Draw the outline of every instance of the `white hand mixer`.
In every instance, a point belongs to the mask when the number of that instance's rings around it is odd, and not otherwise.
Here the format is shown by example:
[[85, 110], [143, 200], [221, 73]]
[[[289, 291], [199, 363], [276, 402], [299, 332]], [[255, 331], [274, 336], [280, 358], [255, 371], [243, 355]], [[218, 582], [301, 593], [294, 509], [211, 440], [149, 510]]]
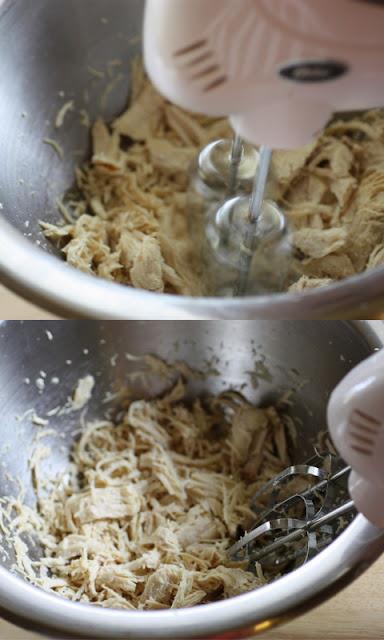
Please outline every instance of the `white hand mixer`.
[[[348, 523], [348, 517], [356, 510], [361, 513], [373, 524], [380, 528], [384, 527], [384, 349], [359, 365], [346, 376], [331, 395], [328, 406], [328, 426], [334, 445], [345, 462], [330, 453], [316, 456], [306, 464], [289, 467], [266, 485], [254, 496], [252, 507], [259, 514], [253, 529], [241, 537], [229, 550], [229, 556], [235, 560], [248, 560], [251, 567], [257, 562], [267, 562], [266, 569], [281, 572], [286, 569], [291, 569], [308, 560], [333, 540]], [[277, 499], [280, 493], [290, 489], [286, 482], [296, 482], [299, 477], [317, 482], [303, 491], [295, 485], [292, 495]], [[349, 476], [350, 500], [340, 488], [340, 483]], [[270, 498], [266, 508], [258, 509], [259, 499], [266, 495]], [[292, 508], [301, 508], [300, 516], [292, 516]]]
[[376, 526], [384, 528], [384, 351], [380, 351], [353, 370], [339, 385], [331, 396], [328, 407], [328, 420], [330, 433], [336, 447], [343, 458], [351, 465], [352, 471], [349, 478], [349, 491], [357, 509], [361, 513]]
[[257, 0], [147, 0], [145, 24], [145, 62], [150, 77], [161, 93], [183, 108], [215, 116], [231, 116], [234, 128], [241, 136], [255, 144], [276, 148], [290, 148], [306, 144], [326, 123], [334, 111], [363, 109], [384, 105], [384, 3], [376, 0]]
[[[228, 188], [231, 211], [219, 212], [218, 219], [233, 219], [233, 230], [238, 236], [240, 227], [243, 240], [239, 246], [238, 271], [240, 275], [233, 294], [255, 293], [247, 289], [252, 258], [265, 239], [281, 238], [281, 229], [285, 227], [283, 217], [264, 210], [264, 197], [271, 158], [270, 149], [295, 147], [306, 144], [319, 133], [334, 112], [364, 109], [384, 105], [384, 0], [147, 0], [145, 23], [145, 61], [149, 76], [162, 94], [183, 108], [213, 116], [229, 116], [237, 136], [261, 147], [260, 162], [252, 198], [230, 198], [232, 189]], [[231, 155], [227, 153], [229, 183], [233, 182], [241, 166], [242, 159], [237, 142]], [[226, 227], [222, 233], [226, 239], [229, 234]], [[244, 221], [245, 203], [248, 213]], [[282, 270], [279, 263], [274, 271]], [[220, 221], [216, 225], [220, 234]]]

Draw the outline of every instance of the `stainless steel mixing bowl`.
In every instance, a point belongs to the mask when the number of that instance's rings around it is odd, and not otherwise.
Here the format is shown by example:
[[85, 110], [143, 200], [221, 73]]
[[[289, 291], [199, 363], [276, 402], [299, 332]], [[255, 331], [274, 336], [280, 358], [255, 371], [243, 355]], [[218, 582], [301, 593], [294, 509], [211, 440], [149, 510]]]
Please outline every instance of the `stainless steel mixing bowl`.
[[[153, 294], [116, 285], [85, 275], [65, 265], [51, 245], [45, 241], [40, 232], [38, 220], [57, 221], [59, 217], [54, 201], [73, 184], [74, 166], [87, 156], [89, 136], [76, 117], [69, 118], [62, 131], [56, 132], [52, 124], [59, 108], [66, 99], [75, 98], [77, 110], [86, 106], [93, 118], [102, 112], [109, 119], [125, 106], [129, 92], [129, 64], [132, 56], [140, 51], [140, 44], [134, 44], [132, 38], [141, 32], [144, 0], [0, 0], [0, 154], [0, 202], [2, 206], [0, 224], [0, 277], [5, 284], [30, 300], [64, 316], [125, 319], [250, 318], [373, 318], [376, 310], [384, 308], [384, 269], [360, 276], [322, 290], [313, 291], [303, 295], [281, 295], [240, 300], [218, 299], [195, 299]], [[103, 82], [90, 73], [90, 67], [105, 70], [108, 62], [115, 59], [122, 59], [125, 78], [109, 96], [108, 105], [103, 109], [101, 97], [108, 80]], [[59, 141], [65, 153], [63, 162], [42, 140], [51, 136]], [[91, 105], [84, 105], [84, 89], [89, 91]]]
[[[206, 392], [217, 393], [228, 387], [239, 388], [245, 383], [243, 391], [250, 400], [260, 403], [270, 402], [284, 391], [294, 388], [292, 413], [302, 419], [302, 426], [296, 450], [291, 452], [295, 461], [303, 461], [311, 451], [311, 445], [325, 425], [325, 406], [330, 392], [348, 370], [384, 343], [383, 323], [304, 322], [253, 321], [243, 322], [69, 322], [3, 322], [0, 326], [0, 428], [2, 460], [0, 467], [0, 495], [12, 495], [17, 489], [6, 474], [19, 477], [27, 488], [27, 499], [32, 503], [34, 499], [28, 462], [37, 428], [27, 418], [20, 422], [16, 418], [32, 407], [40, 415], [65, 401], [82, 375], [93, 373], [97, 382], [88, 413], [90, 418], [101, 416], [107, 407], [101, 403], [106, 389], [117, 388], [138, 365], [125, 357], [126, 352], [137, 355], [153, 353], [170, 361], [184, 361], [196, 369], [217, 369], [221, 373], [191, 383], [188, 390], [191, 397]], [[8, 571], [14, 560], [11, 548], [9, 558], [0, 560], [0, 614], [22, 626], [52, 635], [99, 638], [230, 638], [249, 637], [287, 619], [327, 598], [356, 577], [373, 562], [384, 549], [384, 533], [374, 528], [360, 514], [337, 540], [307, 565], [270, 585], [231, 600], [179, 611], [139, 612], [110, 610], [66, 601], [29, 585]], [[49, 428], [55, 428], [58, 434], [44, 440], [54, 452], [43, 464], [43, 473], [49, 476], [65, 469], [73, 437], [70, 432], [78, 427], [79, 415], [51, 418]], [[46, 389], [39, 395], [34, 383], [42, 369], [46, 374]], [[156, 394], [164, 390], [165, 381], [152, 379], [151, 393]], [[148, 387], [137, 384], [137, 398], [148, 394]], [[60, 385], [49, 384], [52, 376], [60, 378]], [[118, 354], [115, 368], [110, 365], [110, 358]], [[258, 386], [250, 372], [259, 371]], [[53, 340], [47, 339], [47, 329], [53, 334]]]

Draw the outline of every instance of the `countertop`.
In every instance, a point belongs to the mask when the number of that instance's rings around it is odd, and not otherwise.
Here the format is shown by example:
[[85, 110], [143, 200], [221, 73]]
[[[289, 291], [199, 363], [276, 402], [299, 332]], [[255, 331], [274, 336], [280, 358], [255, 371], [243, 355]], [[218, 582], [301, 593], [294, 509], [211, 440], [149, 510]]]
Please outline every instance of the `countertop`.
[[[35, 306], [28, 303], [21, 298], [15, 295], [0, 285], [0, 319], [5, 320], [17, 319], [22, 320], [51, 319], [55, 319], [55, 317], [47, 312]], [[383, 315], [373, 319], [380, 319], [384, 320], [384, 313]]]
[[[378, 561], [374, 566], [350, 586], [333, 599], [310, 613], [283, 627], [260, 637], [269, 640], [384, 640], [384, 558]], [[44, 640], [38, 636], [22, 631], [0, 621], [0, 640]]]
[[15, 295], [0, 285], [0, 320], [11, 320], [15, 319], [20, 320], [28, 320], [51, 319], [55, 317], [52, 315], [28, 303], [21, 298]]

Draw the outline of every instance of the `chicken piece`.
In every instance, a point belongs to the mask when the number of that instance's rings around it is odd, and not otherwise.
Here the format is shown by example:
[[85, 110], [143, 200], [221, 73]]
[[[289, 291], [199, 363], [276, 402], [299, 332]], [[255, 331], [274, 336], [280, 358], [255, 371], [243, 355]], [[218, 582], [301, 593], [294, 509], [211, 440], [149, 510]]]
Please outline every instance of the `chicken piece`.
[[147, 607], [149, 603], [155, 602], [164, 605], [171, 606], [181, 577], [183, 573], [183, 569], [175, 565], [170, 564], [168, 565], [161, 565], [158, 570], [149, 577], [146, 583], [144, 591], [140, 598], [143, 609]]
[[79, 380], [74, 391], [73, 395], [72, 404], [72, 408], [74, 411], [78, 411], [84, 408], [91, 398], [93, 389], [95, 384], [95, 380], [92, 375], [88, 375], [83, 378]]
[[153, 138], [147, 141], [152, 165], [166, 174], [184, 173], [188, 171], [196, 154], [196, 148], [183, 148], [177, 147], [166, 140]]
[[381, 135], [380, 138], [372, 141], [365, 142], [363, 147], [360, 147], [360, 154], [362, 165], [363, 170], [366, 171], [374, 169], [382, 171], [384, 170], [384, 151], [382, 137]]
[[328, 285], [332, 284], [332, 279], [328, 278], [313, 278], [306, 276], [302, 276], [297, 282], [290, 286], [289, 291], [292, 293], [300, 293], [306, 290], [316, 289], [328, 286]]
[[384, 244], [382, 244], [375, 247], [375, 248], [372, 252], [369, 258], [368, 264], [368, 268], [371, 269], [376, 268], [380, 266], [383, 266], [384, 262]]
[[164, 284], [163, 273], [164, 261], [161, 252], [159, 243], [157, 239], [146, 236], [143, 240], [137, 253], [133, 259], [133, 265], [130, 271], [130, 276], [133, 286], [136, 288], [160, 293], [164, 291]]
[[198, 585], [208, 593], [214, 593], [222, 589], [225, 597], [233, 597], [250, 591], [262, 585], [261, 580], [252, 574], [241, 569], [220, 566], [207, 572], [205, 576], [197, 576], [196, 581]]
[[155, 408], [151, 403], [139, 400], [130, 404], [126, 417], [127, 423], [137, 432], [139, 440], [144, 442], [151, 443], [154, 441], [164, 448], [168, 448], [170, 439], [169, 435], [165, 429], [160, 425], [157, 419], [157, 412]]
[[384, 242], [384, 219], [383, 215], [384, 205], [384, 171], [373, 170], [367, 173], [359, 186], [354, 206], [350, 214], [350, 221], [347, 252], [357, 272], [363, 271], [366, 267], [370, 257], [375, 248]]
[[158, 445], [140, 457], [140, 468], [143, 470], [148, 469], [158, 479], [162, 486], [162, 491], [166, 491], [171, 496], [176, 496], [183, 500], [185, 497], [185, 493], [183, 483], [173, 462], [171, 457], [167, 451]]
[[300, 250], [305, 257], [317, 259], [322, 258], [331, 254], [339, 251], [345, 247], [347, 239], [347, 233], [344, 227], [324, 230], [310, 229], [301, 229], [293, 234], [293, 243], [296, 248]]
[[119, 260], [119, 253], [110, 253], [109, 255], [104, 257], [103, 261], [97, 266], [97, 275], [105, 280], [116, 281], [118, 280], [118, 274], [122, 271], [123, 267]]
[[357, 182], [356, 178], [352, 177], [346, 177], [332, 182], [330, 186], [331, 191], [337, 199], [341, 212], [345, 209], [356, 192], [357, 188]]
[[290, 205], [294, 207], [298, 205], [307, 205], [313, 212], [317, 212], [317, 205], [321, 203], [328, 190], [328, 186], [324, 180], [318, 176], [309, 174], [310, 175], [304, 175], [300, 180], [296, 181], [289, 194]]
[[124, 565], [107, 564], [104, 566], [100, 567], [95, 578], [95, 584], [97, 588], [109, 588], [114, 591], [123, 595], [135, 592], [138, 582], [141, 581], [139, 577]]
[[74, 226], [72, 225], [59, 226], [44, 222], [40, 222], [40, 225], [46, 237], [58, 243], [73, 236]]
[[262, 454], [262, 448], [267, 434], [268, 422], [268, 418], [265, 411], [255, 408], [245, 407], [241, 407], [234, 416], [230, 437], [231, 459], [232, 468], [244, 467], [247, 472], [247, 465], [248, 461], [252, 460], [252, 469], [254, 474], [257, 474], [261, 462]]
[[178, 243], [172, 243], [168, 237], [162, 232], [160, 238], [161, 250], [165, 263], [163, 270], [163, 275], [165, 282], [171, 286], [176, 292], [183, 295], [196, 296], [201, 294], [201, 281], [198, 274], [195, 271], [195, 265], [191, 253], [191, 244], [188, 238]]
[[157, 549], [154, 549], [146, 553], [143, 553], [140, 557], [126, 564], [126, 567], [132, 571], [137, 571], [150, 570], [154, 570], [158, 568], [160, 563], [161, 555]]
[[99, 118], [95, 123], [92, 129], [93, 149], [92, 163], [99, 168], [109, 173], [123, 173], [125, 166], [124, 154], [120, 151], [120, 139], [119, 134], [115, 132], [111, 135], [104, 122]]
[[122, 264], [126, 269], [130, 270], [132, 267], [140, 251], [142, 240], [138, 235], [128, 231], [124, 231], [121, 235], [118, 245], [118, 249], [120, 253], [120, 260]]
[[68, 243], [62, 250], [66, 257], [68, 263], [87, 273], [92, 273], [101, 263], [110, 258], [111, 252], [108, 242], [107, 226], [106, 223], [98, 218], [88, 215], [82, 215], [77, 221], [72, 231], [73, 238]]
[[355, 159], [353, 154], [351, 150], [347, 145], [342, 142], [338, 141], [334, 147], [334, 151], [332, 155], [330, 164], [333, 176], [333, 178], [346, 179], [350, 178], [355, 163]]
[[361, 134], [365, 136], [369, 139], [373, 140], [377, 139], [378, 135], [377, 129], [370, 123], [364, 121], [356, 118], [352, 120], [340, 120], [335, 122], [328, 126], [326, 133], [333, 136], [336, 135], [344, 135], [352, 133], [357, 134], [355, 133]]
[[273, 428], [273, 436], [274, 442], [278, 457], [283, 467], [287, 467], [289, 465], [288, 444], [287, 442], [285, 425], [283, 421], [278, 413], [274, 407], [269, 407], [266, 411], [270, 422]]
[[136, 141], [144, 141], [153, 138], [156, 134], [163, 116], [165, 101], [150, 83], [147, 83], [141, 94], [128, 110], [120, 117], [115, 120], [113, 124], [114, 131], [121, 135], [125, 135]]
[[140, 56], [137, 56], [133, 58], [131, 69], [131, 103], [134, 104], [141, 94], [145, 88], [148, 82], [142, 60]]
[[182, 549], [186, 549], [190, 545], [194, 543], [198, 543], [205, 540], [211, 540], [222, 539], [225, 535], [222, 524], [214, 519], [210, 514], [204, 513], [201, 507], [196, 506], [188, 511], [186, 518], [180, 527], [175, 531], [179, 544]]
[[187, 113], [174, 105], [167, 105], [165, 109], [165, 114], [168, 125], [178, 136], [181, 142], [182, 142], [189, 147], [195, 147], [196, 150], [207, 142], [207, 135], [204, 129], [193, 116]]
[[328, 142], [319, 147], [319, 151], [314, 156], [309, 165], [309, 169], [316, 172], [318, 174], [331, 177], [333, 179], [350, 177], [354, 163], [354, 156], [352, 152], [346, 144], [339, 140], [330, 138]]
[[154, 536], [156, 539], [158, 548], [175, 558], [179, 556], [181, 551], [179, 542], [177, 534], [167, 526], [161, 526], [155, 531]]
[[51, 563], [47, 561], [46, 565], [52, 567], [60, 563], [65, 564], [65, 562], [74, 558], [81, 556], [85, 548], [87, 549], [87, 553], [90, 557], [94, 556], [103, 557], [105, 553], [105, 545], [101, 540], [97, 540], [95, 536], [90, 538], [85, 535], [73, 534], [69, 534], [62, 539], [56, 550], [56, 558]]
[[373, 209], [366, 208], [359, 210], [350, 228], [347, 247], [347, 252], [352, 262], [357, 273], [362, 272], [366, 267], [372, 253], [376, 246], [384, 242], [384, 227], [383, 210], [379, 208]]
[[67, 501], [67, 519], [70, 530], [73, 530], [73, 523], [84, 524], [105, 519], [121, 519], [131, 517], [138, 513], [140, 509], [140, 498], [137, 492], [133, 487], [126, 486], [121, 488], [115, 487], [99, 488], [74, 496]]
[[316, 278], [329, 278], [336, 281], [356, 274], [355, 269], [348, 255], [344, 254], [336, 255], [334, 253], [323, 258], [311, 260], [305, 263], [305, 268], [306, 275]]
[[201, 590], [197, 591], [193, 589], [194, 585], [194, 574], [188, 571], [184, 571], [181, 577], [174, 599], [172, 603], [172, 608], [189, 607], [194, 606], [200, 602], [206, 596], [205, 592]]
[[122, 268], [120, 264], [116, 261], [116, 256], [112, 255], [109, 246], [94, 238], [88, 234], [83, 234], [70, 241], [66, 247], [62, 250], [66, 257], [67, 262], [71, 265], [86, 273], [92, 274], [109, 265], [112, 259], [112, 268], [116, 268], [112, 276], [116, 278], [116, 271]]
[[273, 177], [280, 183], [287, 184], [291, 182], [296, 176], [299, 171], [303, 168], [314, 151], [316, 149], [317, 143], [314, 142], [298, 149], [288, 151], [284, 150], [275, 151], [273, 155], [271, 169]]

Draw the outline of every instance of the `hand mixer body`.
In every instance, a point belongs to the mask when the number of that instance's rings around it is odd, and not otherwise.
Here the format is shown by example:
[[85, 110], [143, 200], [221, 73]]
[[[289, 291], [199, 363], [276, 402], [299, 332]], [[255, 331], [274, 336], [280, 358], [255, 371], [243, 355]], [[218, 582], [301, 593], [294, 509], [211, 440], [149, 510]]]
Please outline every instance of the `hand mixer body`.
[[384, 6], [370, 0], [243, 0], [147, 0], [145, 23], [145, 60], [148, 73], [161, 93], [183, 108], [215, 116], [230, 116], [235, 129], [241, 136], [253, 143], [275, 148], [291, 148], [307, 143], [326, 123], [334, 111], [347, 111], [384, 105]]
[[339, 385], [332, 394], [328, 406], [328, 425], [336, 448], [352, 468], [349, 484], [350, 493], [358, 510], [377, 526], [384, 527], [384, 350], [365, 361], [351, 372]]

